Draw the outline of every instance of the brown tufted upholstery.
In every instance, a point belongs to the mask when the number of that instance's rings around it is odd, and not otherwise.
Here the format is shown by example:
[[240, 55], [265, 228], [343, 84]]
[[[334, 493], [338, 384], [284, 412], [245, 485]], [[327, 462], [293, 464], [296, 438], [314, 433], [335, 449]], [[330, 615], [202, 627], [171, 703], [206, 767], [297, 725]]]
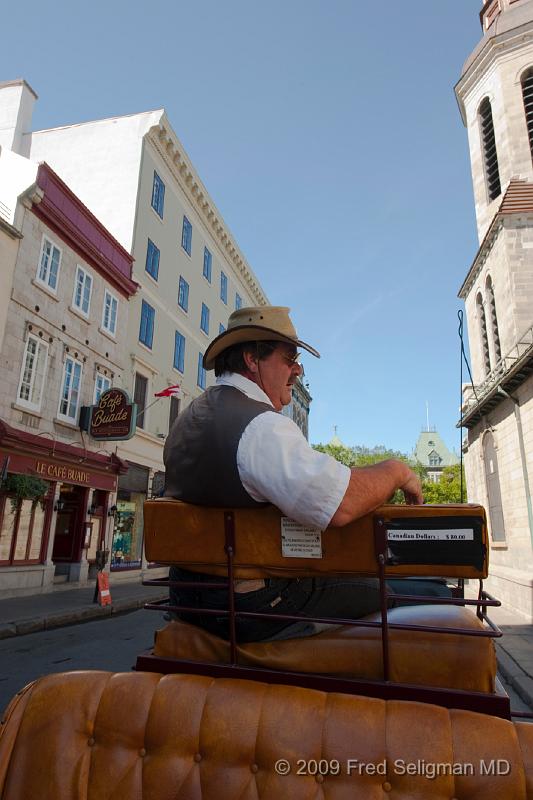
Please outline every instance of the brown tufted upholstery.
[[[199, 676], [140, 673], [73, 672], [43, 677], [13, 701], [0, 732], [0, 795], [3, 800], [238, 800], [353, 800], [435, 798], [442, 800], [525, 800], [533, 797], [533, 725], [417, 703], [325, 693], [307, 689]], [[340, 775], [297, 775], [299, 761], [339, 761]], [[498, 758], [505, 775], [482, 775], [482, 763], [488, 764]], [[278, 759], [287, 759], [291, 765], [290, 775], [277, 775], [274, 766]], [[452, 764], [464, 774], [450, 775]]]
[[[390, 630], [390, 679], [396, 682], [491, 693], [495, 691], [496, 661], [494, 644], [491, 638], [415, 631]], [[244, 644], [237, 648], [239, 664], [283, 670], [319, 673], [371, 680], [383, 680], [381, 629], [350, 626], [341, 626], [310, 637]], [[195, 661], [229, 662], [229, 643], [195, 626], [175, 621], [156, 633], [154, 656], [187, 659]], [[483, 626], [472, 611], [461, 606], [426, 606], [398, 607], [389, 611], [389, 622], [482, 630]], [[365, 619], [380, 621], [380, 614], [372, 614]], [[438, 659], [434, 656], [438, 647]]]

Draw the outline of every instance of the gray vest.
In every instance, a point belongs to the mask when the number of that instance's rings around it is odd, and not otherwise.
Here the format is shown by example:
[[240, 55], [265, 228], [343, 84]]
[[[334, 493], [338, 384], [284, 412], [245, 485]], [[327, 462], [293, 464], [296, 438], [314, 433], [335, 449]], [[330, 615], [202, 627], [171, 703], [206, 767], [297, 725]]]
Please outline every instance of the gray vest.
[[164, 458], [166, 473], [164, 495], [199, 505], [235, 507], [256, 507], [262, 505], [251, 498], [242, 485], [237, 468], [237, 451], [242, 434], [249, 423], [258, 415], [273, 410], [269, 404], [251, 399], [234, 387], [224, 386], [215, 386], [208, 389], [179, 414], [167, 438], [164, 449]]

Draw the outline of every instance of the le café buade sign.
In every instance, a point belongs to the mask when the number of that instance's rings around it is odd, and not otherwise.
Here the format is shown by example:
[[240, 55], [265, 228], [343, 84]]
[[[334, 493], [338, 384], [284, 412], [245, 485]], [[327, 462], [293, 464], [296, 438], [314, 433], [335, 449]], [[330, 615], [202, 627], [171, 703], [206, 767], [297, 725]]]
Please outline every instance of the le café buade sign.
[[98, 440], [125, 440], [131, 438], [135, 431], [136, 425], [137, 407], [135, 403], [131, 403], [126, 392], [116, 387], [103, 392], [96, 405], [89, 407], [90, 415], [88, 426], [88, 430], [91, 437]]

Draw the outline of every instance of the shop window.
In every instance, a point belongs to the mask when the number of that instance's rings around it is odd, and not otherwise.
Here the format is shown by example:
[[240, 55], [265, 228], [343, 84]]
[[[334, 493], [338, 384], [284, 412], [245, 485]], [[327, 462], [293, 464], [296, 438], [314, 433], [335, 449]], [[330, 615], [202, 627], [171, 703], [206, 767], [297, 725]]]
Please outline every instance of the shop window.
[[38, 412], [40, 410], [48, 357], [48, 343], [29, 333], [26, 344], [17, 396], [18, 403]]
[[121, 571], [140, 568], [142, 561], [143, 532], [143, 505], [147, 497], [149, 472], [148, 468], [128, 461], [128, 473], [119, 477], [117, 500], [117, 511], [115, 515], [111, 559], [111, 570], [116, 571]]
[[143, 429], [145, 426], [145, 414], [141, 413], [144, 409], [146, 405], [146, 401], [148, 384], [148, 379], [144, 376], [138, 373], [135, 374], [134, 395], [134, 401], [137, 405], [137, 419], [136, 426]]
[[43, 239], [37, 274], [37, 281], [49, 289], [56, 293], [57, 289], [58, 277], [61, 259], [61, 250], [51, 241], [47, 237], [43, 237]]
[[0, 514], [1, 518], [0, 533], [0, 564], [4, 565], [34, 563], [40, 563], [42, 559], [42, 554], [46, 513], [39, 501], [35, 503], [31, 500], [27, 499], [20, 501], [15, 505], [12, 496], [4, 495], [0, 500]]
[[77, 266], [72, 305], [87, 318], [89, 314], [90, 304], [92, 289], [92, 276], [85, 270], [81, 267]]
[[63, 374], [62, 387], [58, 412], [58, 417], [70, 422], [75, 422], [77, 418], [80, 398], [80, 392], [82, 372], [82, 364], [73, 358], [66, 357]]
[[141, 493], [131, 492], [119, 492], [119, 498], [127, 497], [127, 499], [117, 499], [117, 509], [115, 517], [111, 558], [111, 570], [116, 571], [141, 568], [142, 560], [143, 508], [147, 496], [145, 492]]

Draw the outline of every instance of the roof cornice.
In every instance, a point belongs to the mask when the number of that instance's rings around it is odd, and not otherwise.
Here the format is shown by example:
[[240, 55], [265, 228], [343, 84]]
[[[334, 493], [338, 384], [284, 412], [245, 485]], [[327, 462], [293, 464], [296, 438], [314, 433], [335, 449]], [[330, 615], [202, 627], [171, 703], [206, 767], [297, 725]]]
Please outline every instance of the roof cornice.
[[499, 206], [492, 220], [458, 294], [460, 298], [464, 300], [475, 282], [483, 267], [492, 248], [507, 220], [519, 218], [532, 218], [533, 212], [533, 184], [529, 181], [512, 177], [503, 195]]
[[242, 277], [257, 305], [268, 305], [268, 299], [253, 271], [224, 222], [222, 217], [189, 160], [182, 145], [163, 114], [158, 125], [151, 127], [146, 135], [164, 161], [171, 173], [218, 243], [221, 249], [233, 264], [237, 273]]
[[467, 126], [466, 112], [464, 102], [465, 98], [479, 80], [482, 74], [486, 72], [501, 53], [523, 48], [524, 42], [528, 41], [533, 43], [533, 19], [529, 25], [522, 25], [513, 32], [506, 31], [496, 36], [488, 37], [482, 48], [455, 85], [454, 89], [463, 122]]
[[464, 300], [469, 293], [480, 273], [504, 224], [504, 219], [496, 215], [490, 225], [464, 281], [458, 293], [458, 297]]
[[133, 258], [48, 165], [44, 162], [39, 165], [37, 176], [37, 185], [27, 190], [33, 213], [49, 226], [64, 240], [88, 263], [110, 282], [119, 293], [128, 298], [137, 291], [138, 284], [131, 279], [131, 273]]

